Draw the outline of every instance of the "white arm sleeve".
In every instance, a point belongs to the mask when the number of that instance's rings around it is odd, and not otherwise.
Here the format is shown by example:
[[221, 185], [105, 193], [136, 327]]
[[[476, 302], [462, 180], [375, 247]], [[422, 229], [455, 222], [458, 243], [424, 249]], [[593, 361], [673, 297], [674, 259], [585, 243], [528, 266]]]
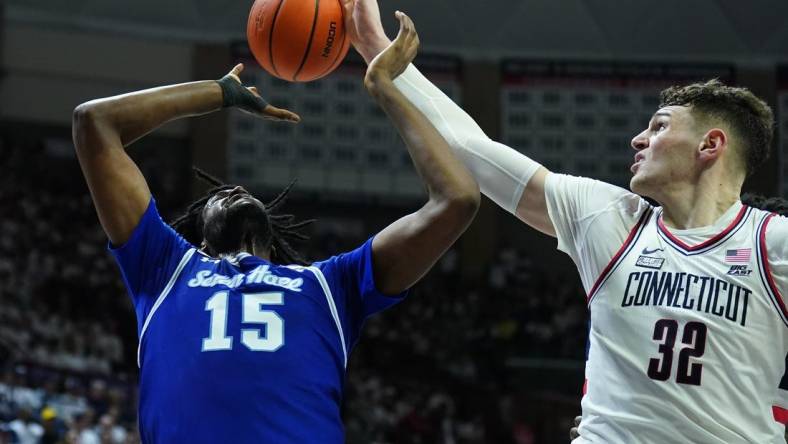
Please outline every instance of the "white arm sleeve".
[[781, 296], [786, 304], [788, 304], [788, 270], [788, 218], [781, 216], [775, 216], [770, 222], [767, 228], [766, 238], [769, 266], [775, 283]]
[[[788, 304], [788, 270], [788, 218], [781, 216], [775, 216], [770, 220], [766, 233], [766, 238], [769, 269], [780, 296], [784, 303]], [[781, 406], [788, 405], [788, 390], [781, 388], [777, 390], [775, 401], [776, 405]]]
[[394, 80], [395, 85], [427, 118], [455, 151], [477, 181], [483, 194], [510, 213], [515, 214], [519, 201], [528, 182], [541, 165], [507, 146], [491, 140], [471, 117], [425, 77], [411, 64], [401, 75]]
[[558, 242], [558, 249], [566, 253], [574, 260], [586, 292], [590, 291], [598, 277], [625, 241], [630, 231], [634, 227], [641, 216], [650, 206], [648, 202], [625, 189], [592, 179], [552, 173], [547, 176], [545, 184], [545, 196], [549, 216], [553, 224]]

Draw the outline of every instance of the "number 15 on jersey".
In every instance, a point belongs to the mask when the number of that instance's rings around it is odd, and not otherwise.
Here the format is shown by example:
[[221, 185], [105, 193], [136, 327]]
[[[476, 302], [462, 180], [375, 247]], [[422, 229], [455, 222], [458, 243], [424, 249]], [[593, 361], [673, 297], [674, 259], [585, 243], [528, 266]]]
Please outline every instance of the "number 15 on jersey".
[[[268, 292], [266, 293], [242, 293], [242, 324], [258, 324], [263, 328], [263, 332], [258, 328], [241, 329], [241, 343], [252, 351], [274, 352], [284, 345], [284, 320], [275, 312], [271, 310], [264, 310], [263, 306], [284, 305], [283, 292]], [[209, 336], [202, 340], [202, 352], [226, 350], [231, 350], [233, 346], [233, 336], [227, 336], [228, 305], [230, 292], [226, 291], [215, 292], [206, 302], [205, 310], [210, 312]]]

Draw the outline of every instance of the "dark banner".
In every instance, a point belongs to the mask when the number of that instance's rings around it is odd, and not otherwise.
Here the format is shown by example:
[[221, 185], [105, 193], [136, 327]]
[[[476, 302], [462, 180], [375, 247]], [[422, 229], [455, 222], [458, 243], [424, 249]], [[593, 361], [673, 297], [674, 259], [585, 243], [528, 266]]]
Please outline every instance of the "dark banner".
[[680, 83], [717, 78], [727, 83], [735, 81], [735, 70], [733, 65], [723, 64], [681, 64], [673, 63], [578, 61], [557, 61], [508, 59], [501, 63], [502, 78], [505, 83], [522, 83], [551, 81], [577, 83], [597, 83], [614, 84], [618, 86], [636, 86], [645, 84]]

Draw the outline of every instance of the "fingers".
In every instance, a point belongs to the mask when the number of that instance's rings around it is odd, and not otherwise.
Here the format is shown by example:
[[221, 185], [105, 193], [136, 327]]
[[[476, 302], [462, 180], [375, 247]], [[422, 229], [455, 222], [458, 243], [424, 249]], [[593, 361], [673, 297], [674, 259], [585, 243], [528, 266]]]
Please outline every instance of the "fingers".
[[355, 0], [341, 0], [341, 4], [343, 9], [344, 21], [348, 28], [353, 28], [351, 32], [355, 30], [355, 24], [353, 20], [353, 16], [355, 5]]
[[409, 36], [417, 38], [417, 35], [414, 23], [410, 17], [404, 13], [400, 11], [396, 11], [395, 15], [396, 15], [399, 20], [401, 24], [406, 30]]
[[243, 70], [245, 66], [241, 63], [238, 64], [233, 67], [233, 68], [227, 75], [235, 80], [240, 84], [242, 83], [240, 79], [240, 74]]
[[281, 120], [296, 123], [300, 122], [300, 116], [290, 111], [272, 106], [273, 105], [267, 105], [263, 111], [263, 117], [274, 120]]
[[413, 22], [406, 14], [400, 11], [396, 11], [395, 14], [400, 23], [400, 30], [395, 42], [395, 44], [401, 52], [400, 56], [404, 64], [397, 69], [395, 73], [395, 77], [399, 75], [415, 57], [418, 51], [420, 41]]
[[408, 56], [415, 57], [415, 52], [418, 48], [419, 44], [419, 38], [412, 20], [408, 15], [400, 11], [395, 11], [395, 17], [400, 21], [400, 30], [397, 38]]
[[408, 16], [400, 11], [396, 11], [395, 15], [400, 24], [400, 28], [397, 36], [393, 42], [391, 43], [370, 62], [365, 79], [371, 85], [375, 84], [376, 79], [385, 79], [392, 80], [399, 76], [408, 66], [414, 59], [418, 51], [419, 39], [412, 21]]
[[570, 430], [569, 436], [570, 434], [570, 440], [573, 440], [579, 437], [579, 426], [581, 422], [582, 418], [582, 416], [578, 416], [574, 418], [574, 428], [573, 426]]
[[396, 40], [407, 40], [412, 39], [415, 34], [415, 26], [410, 18], [404, 13], [400, 11], [395, 11], [395, 17], [400, 22], [400, 27], [398, 35]]
[[415, 26], [409, 16], [401, 11], [395, 11], [395, 17], [400, 21], [401, 27], [405, 28], [410, 32], [415, 32]]
[[355, 5], [355, 0], [342, 0], [341, 3], [344, 10], [344, 13], [347, 14], [351, 15]]

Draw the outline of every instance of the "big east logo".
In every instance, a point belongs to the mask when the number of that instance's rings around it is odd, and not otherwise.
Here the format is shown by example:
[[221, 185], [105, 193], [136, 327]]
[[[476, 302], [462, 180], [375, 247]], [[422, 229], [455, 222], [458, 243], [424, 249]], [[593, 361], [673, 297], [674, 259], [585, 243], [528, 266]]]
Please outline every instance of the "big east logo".
[[749, 270], [747, 265], [732, 265], [727, 274], [733, 276], [749, 276], [752, 272], [752, 270]]

